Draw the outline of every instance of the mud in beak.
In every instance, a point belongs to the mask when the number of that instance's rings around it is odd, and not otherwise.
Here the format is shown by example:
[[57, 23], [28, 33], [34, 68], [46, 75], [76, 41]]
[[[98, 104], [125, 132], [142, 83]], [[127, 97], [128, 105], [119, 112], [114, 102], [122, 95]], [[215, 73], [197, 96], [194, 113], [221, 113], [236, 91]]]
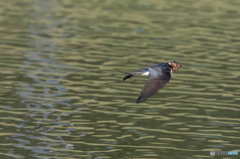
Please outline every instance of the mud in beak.
[[177, 62], [172, 62], [171, 65], [173, 69], [173, 71], [175, 71], [179, 70], [182, 66]]

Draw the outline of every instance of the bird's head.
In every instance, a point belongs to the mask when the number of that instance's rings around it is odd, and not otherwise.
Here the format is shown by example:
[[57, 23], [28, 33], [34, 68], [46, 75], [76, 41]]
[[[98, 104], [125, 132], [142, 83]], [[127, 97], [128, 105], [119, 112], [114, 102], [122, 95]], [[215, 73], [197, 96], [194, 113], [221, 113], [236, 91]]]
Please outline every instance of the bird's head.
[[178, 70], [182, 67], [181, 64], [175, 61], [173, 61], [169, 63], [172, 67], [173, 69], [173, 71], [177, 71]]

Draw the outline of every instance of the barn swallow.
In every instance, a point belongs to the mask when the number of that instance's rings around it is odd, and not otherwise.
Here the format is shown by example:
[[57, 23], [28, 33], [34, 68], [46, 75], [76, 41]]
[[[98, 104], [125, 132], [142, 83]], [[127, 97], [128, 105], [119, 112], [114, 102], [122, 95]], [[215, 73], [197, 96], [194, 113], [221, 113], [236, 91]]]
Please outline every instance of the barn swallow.
[[[126, 73], [124, 74], [128, 74], [127, 76], [123, 78], [123, 81], [137, 74], [139, 74], [145, 76], [149, 76], [149, 78], [146, 84], [143, 88], [140, 94], [140, 95], [136, 101], [137, 104], [142, 102], [144, 101], [156, 93], [161, 89], [170, 81], [172, 72], [175, 71], [179, 70], [182, 66], [178, 62], [174, 61], [167, 63], [160, 63], [151, 65], [141, 69], [134, 72]], [[120, 72], [122, 72], [118, 70], [119, 69], [116, 69]]]

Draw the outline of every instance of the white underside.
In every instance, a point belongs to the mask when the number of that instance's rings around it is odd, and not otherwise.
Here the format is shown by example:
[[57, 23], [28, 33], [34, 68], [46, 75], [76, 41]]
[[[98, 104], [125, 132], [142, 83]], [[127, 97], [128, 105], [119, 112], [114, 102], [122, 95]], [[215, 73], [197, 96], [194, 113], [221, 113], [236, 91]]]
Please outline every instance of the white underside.
[[149, 71], [142, 74], [144, 76], [148, 76], [149, 75]]
[[[147, 72], [145, 72], [140, 75], [146, 76], [149, 76], [149, 71]], [[170, 73], [172, 74], [173, 71], [172, 68]]]

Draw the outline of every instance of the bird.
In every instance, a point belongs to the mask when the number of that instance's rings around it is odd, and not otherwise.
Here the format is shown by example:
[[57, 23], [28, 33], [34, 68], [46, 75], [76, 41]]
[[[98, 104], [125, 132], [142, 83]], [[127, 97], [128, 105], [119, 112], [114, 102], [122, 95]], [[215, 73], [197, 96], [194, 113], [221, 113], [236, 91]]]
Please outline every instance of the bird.
[[178, 70], [182, 67], [181, 64], [175, 61], [171, 61], [173, 62], [165, 63], [160, 63], [151, 65], [138, 70], [134, 72], [127, 73], [123, 72], [118, 69], [117, 70], [122, 73], [129, 74], [123, 78], [123, 81], [134, 76], [135, 75], [139, 74], [144, 76], [148, 76], [149, 78], [147, 82], [143, 88], [139, 96], [136, 101], [137, 104], [142, 102], [146, 100], [150, 97], [155, 94], [161, 89], [170, 81], [172, 72], [174, 72]]

